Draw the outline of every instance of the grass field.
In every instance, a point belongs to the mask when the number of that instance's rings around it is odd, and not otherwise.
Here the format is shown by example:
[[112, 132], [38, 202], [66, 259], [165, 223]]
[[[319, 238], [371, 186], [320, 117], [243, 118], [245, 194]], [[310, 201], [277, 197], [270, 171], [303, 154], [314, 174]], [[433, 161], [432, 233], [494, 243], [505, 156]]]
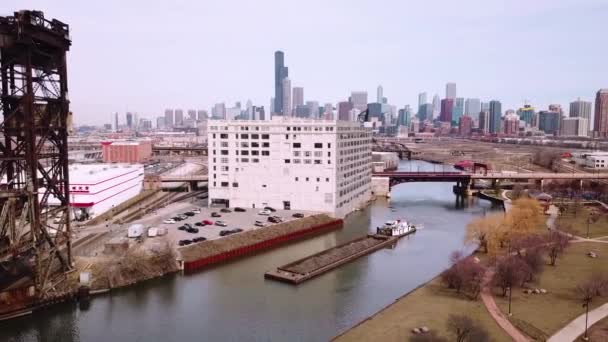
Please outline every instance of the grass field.
[[[571, 227], [572, 233], [578, 236], [586, 237], [587, 231], [587, 219], [591, 211], [594, 210], [598, 213], [598, 210], [584, 207], [575, 216], [573, 212], [568, 211], [562, 216], [559, 219], [560, 224]], [[589, 237], [592, 238], [603, 237], [608, 236], [608, 214], [603, 213], [597, 221], [589, 225]]]
[[[608, 273], [608, 244], [586, 242], [572, 244], [563, 256], [558, 259], [555, 267], [551, 266], [546, 266], [544, 271], [531, 287], [547, 289], [548, 294], [524, 294], [522, 288], [514, 288], [512, 296], [512, 322], [524, 332], [530, 334], [540, 331], [548, 337], [584, 312], [575, 290], [578, 283], [582, 280], [586, 279], [592, 274]], [[494, 293], [497, 304], [506, 314], [508, 310], [508, 299], [497, 295], [498, 289]], [[592, 302], [592, 307], [596, 307], [608, 301], [608, 297], [599, 297]], [[598, 258], [592, 259], [585, 255], [590, 251], [598, 253]]]
[[485, 308], [481, 300], [473, 301], [459, 296], [453, 291], [441, 285], [439, 278], [437, 278], [427, 284], [395, 302], [366, 321], [340, 336], [336, 341], [407, 341], [412, 334], [411, 329], [425, 325], [442, 336], [454, 340], [448, 333], [446, 325], [447, 319], [450, 314], [464, 314], [480, 323], [489, 333], [493, 341], [510, 341], [510, 339], [495, 322]]

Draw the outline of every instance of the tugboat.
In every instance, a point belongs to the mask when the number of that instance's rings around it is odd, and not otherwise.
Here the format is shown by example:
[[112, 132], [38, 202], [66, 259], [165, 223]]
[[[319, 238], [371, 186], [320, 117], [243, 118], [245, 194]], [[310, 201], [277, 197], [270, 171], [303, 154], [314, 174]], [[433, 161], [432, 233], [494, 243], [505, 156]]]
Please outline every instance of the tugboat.
[[392, 221], [387, 221], [383, 227], [377, 227], [377, 234], [386, 236], [395, 237], [400, 237], [416, 232], [416, 226], [407, 222], [406, 220], [396, 220]]

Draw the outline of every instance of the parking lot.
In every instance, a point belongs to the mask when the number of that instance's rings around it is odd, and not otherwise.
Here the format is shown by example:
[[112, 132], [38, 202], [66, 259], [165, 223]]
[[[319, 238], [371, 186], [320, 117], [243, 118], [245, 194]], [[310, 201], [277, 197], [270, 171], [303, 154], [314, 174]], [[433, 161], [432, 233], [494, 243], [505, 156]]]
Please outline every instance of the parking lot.
[[[162, 227], [167, 229], [167, 237], [176, 244], [181, 240], [191, 240], [197, 237], [203, 237], [209, 240], [221, 238], [220, 231], [225, 230], [230, 230], [238, 228], [247, 231], [257, 229], [264, 229], [264, 227], [258, 227], [254, 225], [256, 220], [262, 221], [267, 226], [274, 224], [268, 221], [268, 216], [258, 214], [262, 209], [245, 208], [246, 212], [235, 212], [234, 208], [230, 208], [231, 212], [227, 213], [220, 212], [221, 208], [217, 207], [212, 208], [195, 206], [182, 206], [180, 211], [174, 211], [171, 215], [161, 218], [165, 220], [194, 209], [199, 209], [200, 213], [188, 217], [184, 220], [172, 224], [164, 223], [158, 223], [155, 227]], [[280, 216], [285, 222], [298, 219], [291, 216], [295, 213], [303, 213], [306, 217], [317, 213], [316, 212], [304, 211], [277, 210], [269, 216]], [[198, 229], [198, 233], [189, 233], [177, 228], [187, 223]], [[196, 223], [205, 220], [213, 221], [213, 225], [195, 226]], [[226, 223], [225, 228], [214, 224], [218, 220]], [[211, 212], [217, 212], [222, 217], [211, 217]]]

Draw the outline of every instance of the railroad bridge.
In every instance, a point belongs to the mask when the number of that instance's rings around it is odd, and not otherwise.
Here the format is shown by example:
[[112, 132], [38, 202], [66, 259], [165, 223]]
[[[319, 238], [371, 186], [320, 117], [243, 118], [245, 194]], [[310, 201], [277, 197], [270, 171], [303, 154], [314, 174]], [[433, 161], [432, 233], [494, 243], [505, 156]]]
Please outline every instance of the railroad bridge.
[[382, 139], [377, 139], [373, 138], [372, 141], [372, 152], [392, 152], [397, 153], [400, 159], [406, 158], [410, 161], [414, 152], [403, 143], [395, 141]]

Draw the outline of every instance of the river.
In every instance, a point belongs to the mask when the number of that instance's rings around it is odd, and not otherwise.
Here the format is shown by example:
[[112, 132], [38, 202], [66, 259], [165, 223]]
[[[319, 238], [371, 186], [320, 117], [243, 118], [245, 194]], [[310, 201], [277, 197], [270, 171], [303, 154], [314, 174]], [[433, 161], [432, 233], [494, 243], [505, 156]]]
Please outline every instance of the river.
[[[433, 278], [447, 266], [450, 252], [463, 248], [465, 226], [472, 218], [492, 209], [491, 203], [477, 198], [466, 198], [463, 206], [452, 192], [452, 183], [410, 183], [394, 186], [390, 201], [379, 199], [364, 210], [350, 214], [343, 229], [321, 236], [186, 276], [174, 275], [151, 281], [94, 298], [87, 310], [79, 309], [75, 304], [65, 303], [40, 311], [33, 316], [0, 323], [0, 341], [283, 341], [324, 341], [347, 329], [386, 306], [402, 295]], [[402, 239], [394, 248], [381, 250], [352, 262], [296, 287], [264, 279], [264, 272], [291, 261], [364, 235], [387, 220], [404, 217], [425, 227], [413, 235]], [[399, 169], [432, 170], [440, 166], [418, 161], [402, 161]]]

